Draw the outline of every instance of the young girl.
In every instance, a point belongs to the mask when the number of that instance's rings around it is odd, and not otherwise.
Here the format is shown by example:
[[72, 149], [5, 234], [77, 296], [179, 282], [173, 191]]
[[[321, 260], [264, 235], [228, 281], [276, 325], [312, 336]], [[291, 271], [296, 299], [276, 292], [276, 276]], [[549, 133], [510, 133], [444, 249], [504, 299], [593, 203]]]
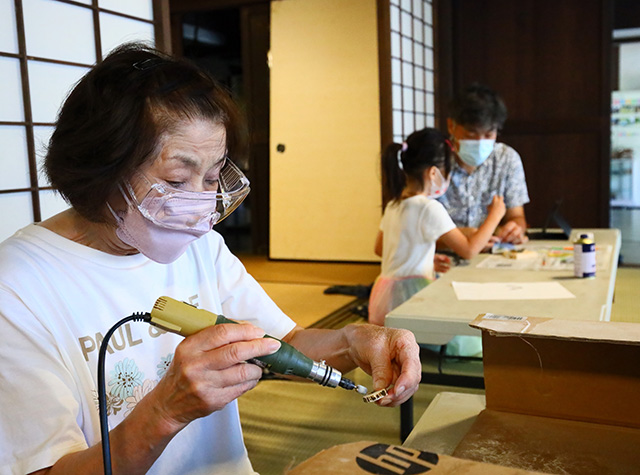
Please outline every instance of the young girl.
[[442, 204], [434, 199], [445, 193], [452, 164], [452, 154], [450, 145], [442, 133], [432, 128], [425, 128], [411, 134], [403, 144], [391, 144], [382, 155], [383, 185], [390, 200], [385, 209], [375, 245], [375, 253], [382, 257], [381, 274], [374, 283], [369, 302], [369, 323], [384, 325], [385, 315], [434, 280], [434, 258], [436, 241], [439, 239], [462, 258], [469, 259], [478, 254], [486, 245], [505, 213], [503, 197], [494, 196], [485, 221], [474, 234], [467, 237], [455, 225]]

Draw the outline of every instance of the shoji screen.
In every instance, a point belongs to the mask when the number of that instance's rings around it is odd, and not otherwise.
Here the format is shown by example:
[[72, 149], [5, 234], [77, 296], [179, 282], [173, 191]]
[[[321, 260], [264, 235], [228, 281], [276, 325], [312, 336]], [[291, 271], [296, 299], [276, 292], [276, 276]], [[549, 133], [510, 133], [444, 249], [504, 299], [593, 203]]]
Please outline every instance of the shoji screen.
[[0, 241], [8, 237], [18, 229], [34, 221], [40, 221], [66, 208], [67, 204], [52, 190], [39, 170], [59, 107], [72, 87], [86, 72], [91, 65], [99, 61], [114, 47], [126, 41], [141, 40], [154, 45], [155, 28], [153, 0], [0, 0], [0, 155]]
[[432, 5], [431, 1], [421, 0], [390, 0], [390, 31], [393, 128], [393, 140], [397, 143], [402, 142], [406, 136], [415, 130], [434, 125], [435, 121], [434, 104], [434, 59]]

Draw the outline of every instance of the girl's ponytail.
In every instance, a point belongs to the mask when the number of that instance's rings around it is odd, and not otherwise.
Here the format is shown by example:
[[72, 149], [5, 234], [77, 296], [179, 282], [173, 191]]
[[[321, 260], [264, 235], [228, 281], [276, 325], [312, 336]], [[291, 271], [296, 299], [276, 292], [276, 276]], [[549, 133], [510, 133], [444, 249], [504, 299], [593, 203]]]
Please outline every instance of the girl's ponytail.
[[402, 162], [403, 148], [402, 144], [392, 143], [385, 150], [381, 158], [381, 172], [383, 188], [383, 200], [385, 204], [389, 201], [399, 199], [406, 184], [406, 177], [404, 172]]

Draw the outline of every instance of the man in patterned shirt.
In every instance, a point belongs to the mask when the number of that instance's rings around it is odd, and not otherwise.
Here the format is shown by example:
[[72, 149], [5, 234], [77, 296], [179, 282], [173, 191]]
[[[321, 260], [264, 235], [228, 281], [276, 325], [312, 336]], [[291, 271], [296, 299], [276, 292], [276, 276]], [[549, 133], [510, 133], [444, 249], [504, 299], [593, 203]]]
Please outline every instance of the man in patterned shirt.
[[439, 199], [445, 207], [456, 224], [464, 233], [473, 232], [487, 217], [487, 208], [494, 195], [503, 196], [507, 209], [505, 216], [494, 237], [495, 241], [519, 243], [528, 240], [525, 233], [527, 225], [523, 206], [529, 201], [523, 166], [520, 156], [514, 149], [503, 143], [496, 143], [497, 133], [503, 125], [507, 116], [506, 108], [500, 97], [492, 90], [485, 86], [475, 83], [465, 89], [461, 95], [452, 102], [447, 124], [456, 160], [451, 175], [451, 181], [447, 193]]

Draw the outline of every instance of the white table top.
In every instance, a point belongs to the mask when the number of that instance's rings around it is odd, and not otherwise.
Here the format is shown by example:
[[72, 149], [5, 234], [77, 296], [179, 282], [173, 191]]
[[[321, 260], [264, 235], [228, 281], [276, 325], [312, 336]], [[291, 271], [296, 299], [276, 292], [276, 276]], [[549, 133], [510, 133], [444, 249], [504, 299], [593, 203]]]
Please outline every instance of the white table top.
[[[607, 265], [599, 264], [595, 279], [574, 278], [572, 270], [512, 270], [479, 268], [475, 267], [488, 256], [482, 254], [472, 259], [468, 265], [455, 267], [388, 314], [384, 326], [411, 330], [419, 343], [442, 345], [447, 343], [456, 335], [480, 335], [480, 331], [467, 326], [480, 313], [547, 317], [564, 319], [606, 321], [610, 319], [621, 240], [620, 231], [616, 229], [579, 229], [574, 231], [569, 241], [530, 241], [525, 247], [542, 246], [569, 246], [578, 234], [589, 232], [593, 234], [597, 247], [604, 248], [610, 247]], [[451, 281], [468, 282], [558, 282], [577, 297], [569, 299], [545, 300], [457, 300]]]

